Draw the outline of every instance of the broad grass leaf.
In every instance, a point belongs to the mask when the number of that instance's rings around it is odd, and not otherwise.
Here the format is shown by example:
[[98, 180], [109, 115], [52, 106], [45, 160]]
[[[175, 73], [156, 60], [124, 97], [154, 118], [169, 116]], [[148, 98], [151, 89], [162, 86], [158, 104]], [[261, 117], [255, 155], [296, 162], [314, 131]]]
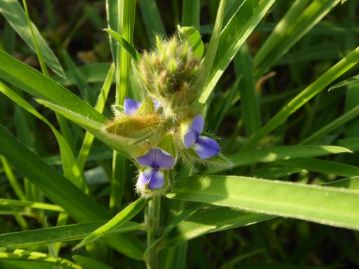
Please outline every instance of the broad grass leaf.
[[36, 70], [21, 62], [3, 51], [0, 51], [0, 77], [13, 85], [35, 97], [45, 99], [70, 110], [101, 123], [104, 123], [107, 119], [87, 103], [77, 96], [50, 78], [45, 76]]
[[352, 191], [347, 189], [309, 185], [297, 183], [277, 181], [238, 176], [198, 176], [194, 177], [189, 177], [179, 181], [178, 186], [174, 193], [167, 195], [168, 197], [181, 200], [206, 203], [214, 205], [234, 208], [273, 215], [311, 221], [323, 224], [352, 229], [359, 230], [359, 195], [357, 191]]
[[105, 130], [105, 125], [90, 119], [82, 115], [62, 107], [47, 101], [38, 99], [37, 102], [43, 105], [60, 114], [66, 118], [72, 121], [81, 126], [97, 138], [104, 143], [117, 151], [122, 155], [128, 158], [131, 158], [133, 152], [131, 150], [131, 146], [133, 143], [133, 141], [129, 139], [108, 133]]
[[334, 154], [350, 153], [353, 152], [349, 149], [341, 146], [321, 145], [294, 145], [292, 146], [280, 146], [267, 148], [243, 150], [233, 154], [227, 154], [226, 157], [230, 163], [230, 166], [222, 168], [216, 168], [208, 170], [211, 172], [225, 170], [235, 167], [240, 166], [248, 165], [258, 163], [263, 163], [272, 162], [280, 160], [287, 160], [295, 158], [313, 157], [324, 156]]
[[268, 215], [253, 213], [242, 212], [240, 211], [228, 208], [214, 207], [197, 213], [181, 222], [176, 226], [176, 230], [172, 233], [160, 243], [160, 248], [171, 247], [209, 233], [212, 233], [234, 228], [251, 225], [274, 218], [274, 217]]

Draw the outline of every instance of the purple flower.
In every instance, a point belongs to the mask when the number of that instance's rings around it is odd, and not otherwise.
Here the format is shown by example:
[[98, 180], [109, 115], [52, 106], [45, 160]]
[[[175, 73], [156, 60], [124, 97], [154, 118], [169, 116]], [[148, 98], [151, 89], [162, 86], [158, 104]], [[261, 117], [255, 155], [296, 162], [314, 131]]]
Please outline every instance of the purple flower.
[[147, 185], [150, 190], [159, 189], [163, 187], [165, 182], [164, 179], [164, 172], [157, 169], [150, 168], [146, 168], [142, 173], [140, 173], [137, 184], [137, 188], [140, 189], [144, 188]]
[[175, 159], [170, 154], [160, 148], [156, 147], [149, 150], [149, 152], [142, 156], [137, 158], [137, 161], [143, 166], [149, 167], [144, 170], [144, 171], [140, 173], [139, 178], [137, 184], [137, 188], [141, 190], [148, 186], [148, 188], [152, 190], [155, 189], [159, 189], [163, 187], [165, 183], [164, 178], [164, 172], [160, 170], [170, 169], [175, 165]]
[[[132, 115], [136, 113], [141, 105], [143, 103], [130, 98], [125, 98], [124, 103], [124, 113], [128, 115]], [[153, 100], [154, 107], [154, 111], [157, 112], [161, 106], [159, 102], [158, 101], [153, 99], [152, 102]]]
[[125, 98], [124, 103], [124, 113], [128, 115], [132, 115], [136, 113], [139, 108], [141, 104], [141, 102], [135, 100], [130, 98]]
[[204, 136], [200, 136], [204, 128], [204, 119], [202, 115], [197, 115], [192, 121], [192, 122], [186, 131], [184, 135], [183, 140], [184, 145], [187, 149], [192, 147], [197, 154], [201, 159], [207, 159], [215, 156], [219, 154], [220, 150], [219, 144], [214, 139]]

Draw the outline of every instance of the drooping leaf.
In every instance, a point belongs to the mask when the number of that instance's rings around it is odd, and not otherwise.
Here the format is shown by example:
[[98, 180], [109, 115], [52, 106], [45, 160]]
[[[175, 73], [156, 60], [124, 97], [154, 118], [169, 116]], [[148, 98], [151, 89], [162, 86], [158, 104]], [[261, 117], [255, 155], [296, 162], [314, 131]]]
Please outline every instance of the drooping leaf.
[[101, 123], [105, 122], [107, 119], [87, 103], [53, 80], [45, 76], [39, 72], [25, 64], [17, 60], [3, 51], [0, 51], [0, 77], [10, 83], [16, 86], [20, 89], [38, 98], [43, 98], [70, 110]]

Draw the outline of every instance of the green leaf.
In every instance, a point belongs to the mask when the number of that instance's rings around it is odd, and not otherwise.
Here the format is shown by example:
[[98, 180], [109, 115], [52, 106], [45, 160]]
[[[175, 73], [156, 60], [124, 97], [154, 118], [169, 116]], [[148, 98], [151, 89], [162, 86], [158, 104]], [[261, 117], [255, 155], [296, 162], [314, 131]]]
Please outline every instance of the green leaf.
[[77, 186], [81, 189], [85, 189], [85, 182], [76, 160], [74, 156], [71, 148], [67, 141], [57, 129], [43, 116], [35, 109], [24, 99], [19, 95], [4, 84], [0, 82], [0, 91], [18, 105], [39, 119], [47, 125], [52, 131], [58, 143], [60, 149], [61, 159], [65, 177], [69, 179]]
[[21, 200], [26, 200], [27, 197], [26, 196], [23, 190], [14, 173], [10, 165], [6, 159], [2, 156], [0, 156], [0, 161], [2, 165], [3, 172], [4, 172], [11, 186], [17, 197]]
[[200, 29], [200, 13], [201, 5], [200, 0], [185, 0], [183, 1], [182, 10], [182, 25], [185, 26], [191, 26], [198, 30]]
[[[78, 221], [84, 222], [110, 218], [110, 214], [104, 208], [82, 192], [69, 181], [58, 173], [55, 168], [50, 167], [36, 155], [21, 144], [8, 132], [0, 125], [0, 154], [4, 155], [10, 163], [16, 167], [20, 173], [29, 179], [33, 183], [51, 200], [63, 208], [73, 217]], [[132, 258], [142, 260], [144, 249], [136, 237], [129, 236], [115, 236], [105, 239], [106, 242], [119, 251]]]
[[[111, 65], [111, 63], [92, 63], [94, 64], [89, 64], [83, 65], [78, 67], [79, 72], [84, 76], [84, 79], [86, 83], [90, 83], [99, 82], [103, 83], [107, 75], [109, 69]], [[53, 77], [56, 81], [65, 86], [68, 86], [76, 84], [76, 79], [73, 74], [74, 73], [69, 70], [65, 70], [67, 79], [64, 79], [60, 77], [56, 76]]]
[[104, 129], [106, 126], [98, 122], [90, 119], [80, 114], [78, 114], [72, 111], [47, 101], [38, 99], [37, 102], [43, 105], [60, 114], [66, 118], [76, 123], [84, 128], [101, 141], [107, 145], [114, 149], [127, 158], [131, 158], [131, 146], [133, 143], [133, 141], [129, 139], [107, 133]]
[[194, 56], [199, 59], [203, 59], [202, 58], [204, 51], [204, 45], [202, 41], [200, 33], [193, 27], [182, 27], [178, 26], [178, 32], [180, 36], [180, 38], [186, 40], [191, 47]]
[[199, 100], [201, 104], [206, 103], [216, 84], [223, 73], [248, 37], [276, 0], [269, 0], [265, 1], [259, 0], [246, 0], [240, 6], [224, 28], [220, 36], [220, 41], [218, 45], [218, 49], [213, 63], [213, 67], [208, 80], [206, 83]]
[[237, 176], [199, 176], [183, 179], [178, 182], [178, 187], [174, 193], [167, 195], [168, 197], [187, 201], [199, 202], [257, 212], [268, 214], [299, 219], [340, 227], [359, 230], [359, 195], [357, 191], [352, 191], [345, 189], [333, 188], [309, 185], [297, 183], [268, 180]]
[[358, 47], [336, 64], [333, 66], [316, 80], [312, 83], [296, 96], [287, 104], [274, 116], [259, 130], [253, 135], [249, 139], [245, 148], [249, 148], [252, 147], [264, 137], [280, 125], [284, 123], [291, 114], [292, 114], [305, 104], [316, 95], [326, 88], [329, 84], [352, 68], [358, 63], [359, 59], [359, 47]]
[[312, 158], [298, 158], [300, 159], [281, 160], [276, 162], [282, 165], [287, 166], [305, 169], [309, 171], [322, 173], [327, 174], [331, 174], [339, 176], [351, 177], [359, 175], [359, 167], [347, 164], [331, 161], [314, 159]]
[[350, 138], [342, 139], [338, 141], [338, 145], [345, 147], [353, 151], [359, 151], [359, 137], [354, 137]]
[[252, 57], [246, 44], [244, 44], [238, 52], [234, 62], [237, 70], [237, 74], [242, 78], [239, 83], [239, 89], [241, 100], [241, 110], [245, 129], [247, 135], [251, 135], [260, 128], [261, 124], [261, 113], [257, 93], [254, 76], [253, 75]]
[[61, 266], [62, 268], [77, 269], [82, 269], [82, 267], [66, 259], [52, 257], [44, 253], [28, 251], [20, 249], [16, 249], [12, 251], [11, 250], [7, 250], [4, 248], [0, 248], [0, 260], [18, 260], [33, 261], [40, 262], [48, 264]]
[[56, 205], [38, 202], [32, 201], [19, 200], [9, 199], [0, 198], [0, 205], [3, 206], [19, 208], [25, 208], [38, 209], [52, 211], [58, 212], [62, 212], [65, 211], [61, 207]]
[[[114, 75], [115, 68], [114, 64], [112, 64], [109, 70], [105, 80], [99, 94], [95, 108], [98, 112], [102, 113], [105, 107], [106, 102], [111, 86], [111, 85]], [[84, 167], [89, 154], [91, 149], [92, 144], [94, 140], [94, 136], [88, 132], [86, 132], [83, 141], [78, 157], [77, 161], [81, 171]]]
[[155, 0], [139, 0], [139, 5], [141, 10], [142, 18], [144, 22], [145, 28], [147, 32], [148, 37], [152, 42], [154, 39], [154, 35], [156, 34], [165, 37], [166, 33], [165, 28], [161, 19], [161, 15], [160, 14]]
[[[103, 225], [106, 221], [93, 221], [84, 223], [76, 224], [72, 224], [63, 226], [59, 226], [34, 230], [30, 230], [3, 234], [0, 235], [0, 247], [25, 247], [41, 245], [58, 242], [67, 242], [82, 239], [84, 238], [94, 230], [98, 228]], [[127, 223], [120, 225], [113, 230], [113, 232], [118, 233], [122, 233], [131, 231], [144, 229], [143, 225], [137, 223], [131, 222], [127, 222]]]
[[110, 34], [110, 36], [114, 39], [124, 48], [134, 61], [138, 61], [141, 57], [141, 56], [133, 46], [124, 38], [118, 33], [115, 31], [111, 29], [105, 29], [103, 30]]
[[[35, 46], [32, 37], [31, 30], [27, 22], [27, 19], [24, 11], [20, 4], [17, 0], [2, 0], [0, 3], [0, 13], [4, 16], [7, 21], [25, 42], [34, 52], [35, 50]], [[50, 68], [57, 74], [65, 79], [66, 76], [62, 67], [59, 61], [46, 42], [41, 35], [39, 31], [32, 22], [32, 27], [34, 31], [34, 34], [38, 43], [39, 48], [41, 51], [45, 61]]]
[[[114, 29], [114, 30], [118, 31], [118, 20], [119, 16], [118, 11], [118, 1], [120, 0], [106, 0], [106, 15], [108, 28]], [[109, 35], [109, 38], [111, 50], [113, 62], [115, 62], [117, 58], [117, 45], [115, 41]]]
[[[347, 148], [338, 146], [322, 145], [302, 145], [298, 146], [294, 145], [295, 146], [280, 146], [271, 148], [267, 148], [255, 149], [239, 151], [238, 153], [225, 155], [231, 164], [228, 168], [253, 164], [257, 163], [261, 163], [272, 162], [280, 160], [286, 160], [294, 158], [307, 157], [312, 157], [323, 156], [331, 154], [351, 153], [351, 150]], [[210, 171], [218, 171], [223, 169], [218, 168]]]
[[77, 245], [73, 249], [77, 249], [82, 247], [96, 240], [97, 240], [111, 232], [119, 226], [129, 221], [130, 220], [140, 212], [142, 211], [143, 207], [147, 204], [147, 200], [143, 198], [139, 198], [121, 211], [114, 217], [103, 225], [92, 232], [83, 240]]
[[69, 181], [58, 173], [55, 169], [49, 166], [36, 155], [21, 144], [8, 132], [4, 128], [0, 126], [0, 154], [4, 155], [11, 164], [15, 166], [18, 170], [42, 191], [55, 203], [59, 205], [63, 208], [78, 221], [82, 221], [98, 219], [106, 219], [108, 215], [107, 211], [101, 206], [83, 193]]
[[95, 259], [88, 257], [76, 255], [74, 255], [73, 258], [76, 262], [82, 266], [87, 269], [111, 269], [114, 267], [111, 267]]
[[187, 241], [209, 233], [212, 233], [234, 228], [251, 225], [260, 222], [274, 218], [268, 215], [253, 213], [248, 213], [228, 208], [218, 208], [216, 207], [200, 212], [181, 222], [177, 226], [176, 231], [167, 238], [161, 242], [161, 248], [173, 246]]
[[41, 263], [25, 261], [9, 260], [0, 260], [0, 267], [3, 269], [53, 269], [54, 267], [53, 265], [45, 264]]
[[266, 41], [261, 47], [254, 59], [254, 66], [256, 70], [257, 77], [261, 76], [272, 66], [296, 43], [311, 29], [334, 7], [341, 1], [339, 0], [316, 0], [312, 1], [306, 0], [297, 0], [291, 7], [282, 20], [278, 23], [273, 31]]
[[334, 181], [324, 184], [325, 186], [334, 187], [346, 188], [351, 190], [354, 191], [358, 191], [359, 193], [359, 177], [357, 176], [355, 177], [347, 178]]
[[359, 105], [357, 105], [357, 106], [348, 111], [328, 124], [324, 126], [314, 133], [299, 143], [302, 144], [307, 144], [312, 143], [318, 140], [325, 135], [338, 128], [348, 122], [354, 119], [358, 116], [359, 116]]
[[90, 101], [89, 96], [94, 90], [87, 83], [84, 75], [73, 60], [72, 59], [70, 55], [64, 50], [62, 52], [62, 56], [64, 60], [66, 67], [69, 70], [67, 71], [74, 80], [75, 85], [76, 85], [80, 92], [83, 99], [87, 101]]
[[357, 76], [354, 76], [350, 78], [343, 81], [339, 82], [331, 87], [330, 86], [329, 91], [339, 88], [348, 86], [350, 85], [359, 83], [359, 75], [355, 75]]
[[94, 108], [80, 98], [69, 91], [53, 80], [45, 76], [39, 72], [14, 58], [3, 51], [0, 51], [0, 77], [10, 83], [38, 98], [42, 98], [53, 102], [68, 109], [78, 113], [84, 116], [102, 123], [106, 121], [106, 117], [97, 112]]
[[224, 17], [225, 10], [227, 2], [226, 0], [221, 0], [217, 12], [216, 19], [214, 27], [209, 44], [208, 45], [206, 53], [201, 63], [201, 68], [198, 77], [194, 83], [194, 87], [195, 89], [199, 88], [202, 93], [199, 100], [200, 104], [205, 104], [206, 98], [204, 99], [202, 98], [203, 94], [206, 94], [205, 86], [210, 76], [212, 68], [214, 64], [215, 59], [218, 47], [220, 42], [220, 38]]

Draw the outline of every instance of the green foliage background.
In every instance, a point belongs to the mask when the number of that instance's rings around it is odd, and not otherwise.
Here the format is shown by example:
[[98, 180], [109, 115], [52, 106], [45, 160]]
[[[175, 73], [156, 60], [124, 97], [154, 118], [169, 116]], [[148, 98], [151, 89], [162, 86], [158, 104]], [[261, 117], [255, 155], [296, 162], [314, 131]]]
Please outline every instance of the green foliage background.
[[[306, 268], [359, 268], [359, 182], [359, 79], [358, 75], [359, 47], [358, 1], [354, 0], [213, 0], [209, 1], [191, 0], [117, 0], [97, 1], [83, 0], [35, 1], [0, 0], [0, 269], [21, 269], [73, 268], [96, 269], [121, 268]], [[156, 33], [166, 38], [174, 34], [179, 25], [198, 29], [205, 46], [202, 72], [196, 84], [200, 93], [199, 103], [206, 109], [206, 130], [220, 138], [221, 148], [231, 166], [219, 167], [200, 167], [195, 173], [179, 165], [174, 174], [174, 188], [161, 200], [161, 209], [156, 218], [160, 229], [154, 230], [144, 218], [144, 212], [151, 212], [151, 201], [139, 198], [134, 189], [137, 172], [126, 151], [126, 140], [114, 139], [103, 132], [104, 124], [112, 117], [111, 104], [122, 105], [124, 97], [139, 98], [139, 83], [132, 67], [139, 52], [150, 49]], [[199, 35], [190, 37], [199, 42]]]

